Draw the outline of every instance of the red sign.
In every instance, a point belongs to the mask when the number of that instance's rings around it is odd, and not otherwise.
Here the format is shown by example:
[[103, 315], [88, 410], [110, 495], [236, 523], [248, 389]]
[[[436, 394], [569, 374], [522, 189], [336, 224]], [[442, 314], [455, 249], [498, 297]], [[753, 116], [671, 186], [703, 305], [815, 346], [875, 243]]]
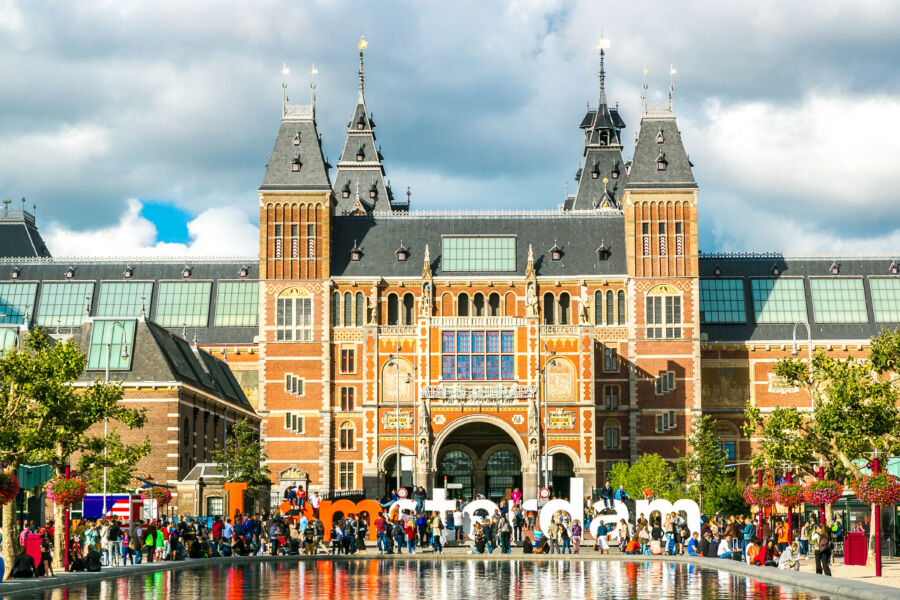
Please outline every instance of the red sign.
[[408, 496], [408, 492], [406, 488], [401, 488], [397, 490], [398, 497], [402, 499], [407, 497]]
[[549, 488], [543, 487], [542, 489], [541, 487], [539, 494], [540, 498], [545, 499], [549, 498], [550, 496], [550, 492]]

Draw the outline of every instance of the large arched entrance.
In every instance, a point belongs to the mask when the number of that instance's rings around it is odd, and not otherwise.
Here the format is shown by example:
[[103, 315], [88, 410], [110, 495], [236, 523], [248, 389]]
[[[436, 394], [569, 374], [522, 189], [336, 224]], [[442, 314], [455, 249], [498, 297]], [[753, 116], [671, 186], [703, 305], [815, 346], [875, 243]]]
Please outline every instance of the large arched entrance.
[[436, 487], [443, 487], [446, 481], [449, 497], [466, 499], [481, 495], [495, 502], [508, 497], [514, 488], [522, 489], [522, 458], [519, 443], [506, 431], [498, 425], [482, 421], [473, 421], [459, 425], [440, 439], [436, 457]]

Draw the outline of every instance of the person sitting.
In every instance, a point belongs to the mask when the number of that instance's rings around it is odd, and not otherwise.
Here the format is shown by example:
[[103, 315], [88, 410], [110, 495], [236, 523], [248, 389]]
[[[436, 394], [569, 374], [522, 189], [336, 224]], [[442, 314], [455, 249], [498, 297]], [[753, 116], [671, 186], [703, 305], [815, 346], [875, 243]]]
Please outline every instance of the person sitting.
[[210, 558], [216, 558], [220, 556], [217, 545], [211, 540], [207, 540], [208, 556]]
[[799, 557], [798, 546], [796, 542], [792, 542], [790, 546], [786, 547], [779, 557], [778, 566], [779, 569], [799, 571], [800, 564]]
[[763, 567], [765, 563], [765, 553], [763, 548], [759, 544], [759, 540], [754, 536], [749, 541], [745, 549], [747, 563], [751, 565], [756, 564]]
[[232, 554], [232, 546], [227, 540], [223, 539], [219, 544], [218, 548], [219, 554], [223, 557], [230, 557]]
[[296, 538], [291, 537], [288, 541], [288, 550], [287, 554], [290, 555], [295, 556], [300, 554], [301, 546], [300, 541]]
[[625, 553], [632, 555], [640, 553], [640, 544], [636, 539], [632, 539], [626, 544]]
[[718, 541], [714, 539], [711, 533], [707, 532], [704, 536], [702, 550], [702, 556], [710, 558], [716, 558], [718, 549]]
[[778, 565], [776, 558], [780, 556], [777, 543], [774, 538], [770, 538], [766, 544], [764, 550], [764, 565], [766, 566], [777, 567]]
[[699, 540], [698, 533], [694, 532], [691, 537], [687, 544], [687, 552], [689, 556], [698, 556], [699, 544]]
[[531, 539], [526, 535], [522, 544], [523, 554], [532, 554], [533, 550], [533, 545]]
[[204, 544], [199, 540], [195, 538], [194, 540], [190, 542], [188, 550], [188, 554], [189, 558], [194, 559], [198, 559], [204, 556], [205, 551]]
[[40, 560], [37, 566], [36, 572], [38, 577], [54, 577], [55, 575], [52, 568], [52, 557], [49, 544], [45, 541], [41, 545], [41, 551]]
[[249, 551], [243, 537], [241, 536], [236, 538], [232, 547], [232, 551], [234, 555], [241, 556], [247, 556], [249, 553]]
[[36, 577], [36, 566], [33, 557], [27, 553], [24, 544], [19, 548], [19, 553], [15, 556], [10, 573], [9, 578], [17, 579], [26, 578], [31, 578]]
[[100, 572], [102, 564], [101, 559], [101, 555], [93, 544], [89, 548], [84, 560], [85, 570], [89, 572]]
[[732, 558], [731, 539], [732, 539], [730, 535], [726, 535], [724, 539], [721, 540], [719, 544], [717, 553], [719, 558], [726, 559]]

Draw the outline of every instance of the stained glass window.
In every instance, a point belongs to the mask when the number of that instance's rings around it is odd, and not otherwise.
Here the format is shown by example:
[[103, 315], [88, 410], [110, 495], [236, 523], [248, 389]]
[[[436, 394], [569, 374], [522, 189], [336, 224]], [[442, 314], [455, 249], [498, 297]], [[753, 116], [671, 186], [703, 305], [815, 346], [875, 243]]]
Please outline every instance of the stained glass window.
[[216, 326], [256, 326], [258, 322], [258, 282], [253, 281], [245, 282], [220, 282], [218, 286], [215, 318], [214, 322]]
[[101, 286], [96, 316], [103, 317], [140, 317], [142, 304], [146, 309], [151, 301], [152, 282], [103, 282]]
[[73, 327], [80, 326], [84, 320], [87, 309], [91, 302], [93, 296], [94, 282], [73, 282], [71, 283], [46, 283], [42, 286], [38, 311], [37, 324], [43, 327]]
[[746, 319], [743, 283], [742, 279], [700, 279], [700, 317], [702, 323], [745, 323]]
[[803, 279], [751, 279], [751, 285], [755, 318], [757, 323], [794, 323], [798, 320], [807, 320], [807, 314]]
[[502, 237], [492, 236], [459, 237], [454, 236], [447, 236], [442, 238], [442, 267], [443, 271], [472, 272], [484, 271], [505, 272], [516, 271], [516, 238], [509, 236]]
[[37, 283], [0, 283], [0, 324], [24, 324], [25, 313], [34, 314], [35, 298], [37, 287]]
[[171, 282], [169, 283], [160, 283], [156, 314], [156, 319], [159, 324], [165, 327], [204, 327], [208, 325], [208, 319], [211, 288], [211, 282]]
[[446, 331], [442, 333], [442, 353], [451, 353], [455, 352], [455, 346], [454, 342], [456, 337], [454, 332], [450, 331]]
[[93, 325], [88, 356], [87, 370], [105, 370], [108, 355], [110, 370], [126, 370], [130, 368], [133, 352], [135, 329], [135, 320], [94, 320]]
[[510, 331], [448, 331], [442, 333], [442, 377], [446, 380], [507, 380], [514, 379], [514, 333]]
[[889, 322], [893, 323], [900, 322], [900, 278], [872, 278], [870, 282], [875, 318], [876, 322]]
[[867, 323], [868, 319], [862, 279], [854, 278], [839, 278], [835, 279], [811, 278], [810, 283], [815, 321], [821, 323]]

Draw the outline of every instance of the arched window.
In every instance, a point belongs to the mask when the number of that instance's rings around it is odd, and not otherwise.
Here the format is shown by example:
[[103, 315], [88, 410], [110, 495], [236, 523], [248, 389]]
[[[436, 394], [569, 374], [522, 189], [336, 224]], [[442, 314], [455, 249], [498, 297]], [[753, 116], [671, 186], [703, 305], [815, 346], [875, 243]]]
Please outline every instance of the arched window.
[[339, 292], [334, 292], [332, 295], [332, 326], [339, 326], [341, 314], [340, 309], [340, 303], [341, 297]]
[[606, 325], [614, 325], [614, 295], [612, 291], [606, 291]]
[[484, 316], [484, 296], [480, 293], [476, 293], [473, 297], [473, 316]]
[[545, 325], [551, 325], [555, 323], [555, 299], [552, 293], [548, 292], [544, 294], [543, 301], [543, 307], [544, 317], [543, 321]]
[[458, 297], [458, 308], [457, 312], [458, 316], [469, 316], [469, 296], [465, 293], [461, 293]]
[[594, 321], [595, 325], [601, 325], [603, 321], [602, 316], [602, 311], [603, 297], [602, 292], [598, 290], [594, 294]]
[[570, 297], [568, 293], [564, 292], [559, 296], [559, 307], [560, 311], [559, 320], [559, 324], [566, 325], [571, 322], [570, 315]]
[[489, 316], [500, 316], [500, 295], [497, 293], [492, 293], [489, 298]]
[[339, 431], [339, 446], [340, 450], [353, 450], [355, 442], [355, 429], [351, 421], [346, 421], [341, 424]]
[[388, 297], [388, 308], [387, 313], [388, 325], [399, 325], [399, 300], [397, 294], [390, 294]]
[[618, 304], [617, 321], [619, 325], [625, 325], [626, 310], [625, 299], [625, 292], [620, 290], [617, 295]]
[[403, 303], [403, 325], [409, 325], [414, 323], [414, 296], [410, 293], [404, 294]]
[[344, 315], [343, 320], [344, 326], [351, 326], [353, 322], [353, 315], [352, 294], [349, 292], [345, 292], [343, 300], [344, 304]]
[[355, 298], [356, 305], [355, 318], [355, 326], [361, 326], [365, 324], [365, 303], [364, 296], [362, 292], [357, 292]]
[[620, 449], [620, 427], [617, 421], [611, 421], [606, 421], [604, 428], [604, 433], [605, 449]]

